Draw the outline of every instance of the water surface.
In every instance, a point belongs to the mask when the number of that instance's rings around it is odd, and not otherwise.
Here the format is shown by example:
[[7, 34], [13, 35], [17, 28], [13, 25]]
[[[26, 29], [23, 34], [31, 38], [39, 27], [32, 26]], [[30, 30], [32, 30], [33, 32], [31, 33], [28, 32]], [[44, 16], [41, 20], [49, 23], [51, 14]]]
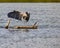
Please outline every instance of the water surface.
[[[0, 48], [60, 48], [60, 3], [0, 3]], [[22, 25], [20, 26], [27, 25], [33, 25], [37, 20], [38, 29], [30, 29], [26, 30], [20, 29], [13, 29], [9, 28], [9, 29], [2, 28], [3, 26], [4, 28], [8, 20], [7, 14], [9, 14], [7, 13], [14, 10], [21, 11], [25, 12], [26, 11], [30, 12], [30, 16], [31, 14], [29, 22], [25, 24], [22, 22], [18, 20], [12, 19], [11, 18], [11, 22], [9, 26]]]

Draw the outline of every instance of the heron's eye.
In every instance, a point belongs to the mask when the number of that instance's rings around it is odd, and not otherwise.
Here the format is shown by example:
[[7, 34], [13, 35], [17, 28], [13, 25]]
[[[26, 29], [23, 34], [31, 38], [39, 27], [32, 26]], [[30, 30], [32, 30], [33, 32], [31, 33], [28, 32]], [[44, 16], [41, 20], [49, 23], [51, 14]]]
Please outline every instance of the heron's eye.
[[26, 16], [22, 17], [25, 18], [25, 17]]
[[27, 17], [23, 16], [23, 20], [24, 19]]

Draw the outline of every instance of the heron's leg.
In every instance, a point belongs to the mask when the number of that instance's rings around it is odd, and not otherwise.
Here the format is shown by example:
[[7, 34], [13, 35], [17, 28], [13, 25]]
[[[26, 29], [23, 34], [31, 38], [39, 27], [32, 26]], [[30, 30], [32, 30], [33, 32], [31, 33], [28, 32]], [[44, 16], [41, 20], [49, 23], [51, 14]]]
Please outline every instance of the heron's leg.
[[8, 29], [11, 19], [9, 17], [8, 22], [5, 27], [7, 29]]

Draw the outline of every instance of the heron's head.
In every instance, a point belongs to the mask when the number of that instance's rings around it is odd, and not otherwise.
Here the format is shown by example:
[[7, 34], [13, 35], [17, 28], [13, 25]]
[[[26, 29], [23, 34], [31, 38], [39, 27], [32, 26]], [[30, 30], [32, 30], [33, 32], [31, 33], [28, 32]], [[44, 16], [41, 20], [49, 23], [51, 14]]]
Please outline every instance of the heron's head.
[[30, 17], [30, 13], [26, 12], [22, 13], [21, 11], [20, 16], [21, 14], [21, 20], [26, 20], [28, 22]]

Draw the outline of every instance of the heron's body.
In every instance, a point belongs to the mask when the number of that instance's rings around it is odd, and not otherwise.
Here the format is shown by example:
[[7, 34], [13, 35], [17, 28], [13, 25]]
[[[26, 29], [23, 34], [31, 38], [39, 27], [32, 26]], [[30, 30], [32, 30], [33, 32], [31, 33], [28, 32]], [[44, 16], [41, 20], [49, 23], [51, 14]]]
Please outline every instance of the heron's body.
[[17, 19], [18, 20], [24, 20], [28, 21], [30, 17], [30, 13], [26, 12], [25, 12], [13, 11], [14, 12], [9, 12], [8, 15], [9, 18]]
[[[7, 15], [9, 19], [10, 18], [16, 19], [21, 21], [25, 21], [25, 23], [22, 23], [25, 25], [26, 22], [28, 22], [30, 17], [30, 13], [26, 12], [21, 12], [13, 10], [15, 11], [11, 12], [10, 11]], [[9, 21], [5, 28], [9, 28], [8, 27], [10, 23], [11, 19], [7, 20]]]

